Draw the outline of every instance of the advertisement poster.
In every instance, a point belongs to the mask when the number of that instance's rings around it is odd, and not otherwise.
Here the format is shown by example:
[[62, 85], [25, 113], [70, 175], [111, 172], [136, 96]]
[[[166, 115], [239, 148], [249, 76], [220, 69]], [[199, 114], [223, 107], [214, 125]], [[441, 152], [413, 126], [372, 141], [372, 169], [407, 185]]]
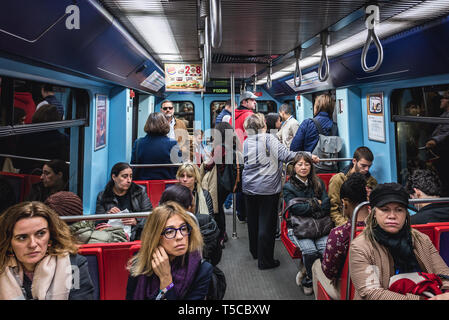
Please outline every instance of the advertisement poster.
[[171, 63], [169, 64], [165, 64], [165, 81], [166, 91], [188, 91], [199, 92], [204, 91], [204, 87], [202, 75], [202, 64], [189, 64]]
[[107, 109], [107, 95], [96, 95], [96, 108], [95, 106], [96, 114], [96, 118], [95, 116], [96, 124], [95, 147], [95, 151], [102, 148], [106, 146], [106, 124], [107, 117], [106, 119]]
[[368, 135], [368, 139], [381, 142], [386, 142], [385, 131], [384, 107], [383, 98], [383, 93], [377, 93], [373, 94], [367, 95], [367, 113]]

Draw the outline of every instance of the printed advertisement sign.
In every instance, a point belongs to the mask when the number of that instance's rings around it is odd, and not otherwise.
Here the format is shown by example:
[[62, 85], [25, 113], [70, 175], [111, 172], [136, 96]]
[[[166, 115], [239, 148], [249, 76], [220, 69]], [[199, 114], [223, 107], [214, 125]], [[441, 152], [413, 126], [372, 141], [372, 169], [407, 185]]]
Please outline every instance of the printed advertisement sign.
[[95, 151], [102, 148], [106, 146], [106, 128], [107, 122], [106, 124], [107, 116], [106, 118], [107, 108], [107, 95], [102, 95], [96, 94], [96, 104], [95, 108], [96, 112], [95, 123], [96, 123], [95, 146]]
[[368, 139], [381, 142], [386, 142], [385, 129], [384, 108], [383, 97], [383, 93], [378, 93], [374, 94], [367, 95], [367, 107]]
[[202, 75], [202, 64], [185, 64], [171, 63], [169, 64], [165, 64], [165, 79], [166, 91], [204, 91], [204, 87]]

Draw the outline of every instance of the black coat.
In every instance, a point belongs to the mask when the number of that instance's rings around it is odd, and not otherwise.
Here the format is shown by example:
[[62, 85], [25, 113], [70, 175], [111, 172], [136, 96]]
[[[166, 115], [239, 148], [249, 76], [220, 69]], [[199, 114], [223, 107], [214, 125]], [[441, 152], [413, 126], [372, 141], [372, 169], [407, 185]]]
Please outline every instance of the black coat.
[[[144, 188], [132, 182], [128, 191], [131, 196], [131, 204], [132, 208], [128, 210], [131, 212], [144, 212], [151, 211], [153, 208], [148, 196]], [[100, 192], [97, 197], [96, 206], [96, 214], [106, 214], [113, 207], [118, 207], [118, 201], [115, 194], [107, 188], [105, 190]], [[137, 218], [137, 225], [133, 226], [132, 225], [130, 241], [139, 240], [142, 231], [145, 224], [146, 220], [145, 218]], [[99, 220], [96, 224], [104, 223], [108, 220]]]
[[415, 214], [411, 216], [411, 224], [423, 224], [435, 222], [449, 222], [449, 204], [445, 203], [432, 203], [427, 205], [422, 208]]

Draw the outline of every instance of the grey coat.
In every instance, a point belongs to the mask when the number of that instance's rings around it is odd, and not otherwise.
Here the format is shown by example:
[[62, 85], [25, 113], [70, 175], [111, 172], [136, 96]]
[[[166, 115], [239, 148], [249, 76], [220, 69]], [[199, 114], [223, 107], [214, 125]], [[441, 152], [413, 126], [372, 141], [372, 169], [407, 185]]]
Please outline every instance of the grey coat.
[[282, 184], [281, 175], [282, 177], [282, 162], [286, 163], [290, 161], [295, 157], [296, 153], [288, 150], [275, 136], [267, 133], [261, 133], [254, 135], [249, 135], [244, 144], [244, 167], [242, 175], [242, 189], [244, 194], [253, 195], [273, 195], [281, 192]]

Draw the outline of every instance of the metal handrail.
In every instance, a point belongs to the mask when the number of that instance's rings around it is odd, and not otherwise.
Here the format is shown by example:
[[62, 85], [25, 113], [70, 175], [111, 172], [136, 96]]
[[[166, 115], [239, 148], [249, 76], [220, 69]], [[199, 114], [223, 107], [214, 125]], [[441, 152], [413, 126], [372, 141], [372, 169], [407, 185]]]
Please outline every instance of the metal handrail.
[[323, 158], [318, 161], [322, 162], [320, 161], [326, 162], [330, 162], [334, 161], [335, 162], [352, 161], [354, 159], [352, 158]]
[[182, 163], [171, 163], [169, 164], [130, 164], [129, 163], [130, 167], [141, 168], [145, 168], [162, 167], [178, 167], [184, 164]]
[[213, 48], [218, 48], [221, 46], [222, 40], [222, 23], [221, 4], [221, 0], [209, 0], [210, 10], [210, 20], [212, 32], [211, 35], [211, 43]]
[[153, 212], [151, 211], [147, 212], [140, 212], [126, 213], [104, 214], [79, 215], [75, 216], [60, 216], [61, 220], [65, 221], [69, 221], [74, 222], [72, 221], [94, 220], [106, 220], [111, 219], [132, 218], [142, 218], [147, 217]]
[[[322, 52], [319, 66], [318, 75], [319, 80], [322, 82], [326, 81], [328, 78], [330, 73], [329, 70], [329, 62], [328, 57], [326, 52], [326, 48], [330, 45], [330, 36], [328, 31], [324, 31], [320, 33], [321, 42]], [[324, 76], [322, 75], [323, 63], [325, 68], [325, 72]]]
[[[351, 243], [355, 236], [355, 235], [357, 216], [361, 208], [367, 205], [369, 205], [369, 201], [365, 201], [356, 206], [354, 210], [351, 221], [352, 225], [351, 224], [350, 242], [348, 243]], [[425, 198], [421, 199], [409, 199], [409, 203], [413, 204], [416, 203], [449, 203], [449, 197], [445, 197], [447, 198], [433, 198], [429, 199]], [[348, 274], [347, 279], [346, 296], [346, 300], [348, 300], [350, 296], [350, 266], [348, 263]], [[349, 255], [351, 251], [348, 251], [348, 259], [350, 259]]]
[[[362, 51], [361, 62], [362, 68], [365, 72], [369, 73], [377, 71], [380, 67], [383, 61], [383, 48], [377, 35], [375, 32], [375, 25], [380, 21], [379, 6], [375, 5], [367, 6], [365, 11], [367, 15], [366, 17], [365, 24], [368, 30], [368, 35]], [[368, 51], [371, 42], [371, 38], [372, 39], [377, 49], [378, 53], [376, 64], [374, 66], [370, 67], [367, 66], [366, 59]]]
[[266, 84], [268, 89], [270, 89], [272, 86], [272, 61], [270, 58], [269, 63], [267, 74], [267, 84]]
[[[38, 158], [30, 157], [20, 156], [8, 154], [0, 154], [0, 157], [7, 157], [20, 159], [29, 160], [45, 162], [49, 162], [52, 160], [48, 159]], [[70, 165], [70, 162], [66, 161], [65, 162], [65, 163]]]
[[[299, 47], [295, 49], [295, 66], [294, 79], [294, 86], [296, 87], [300, 87], [302, 83], [302, 71], [300, 67], [300, 63], [299, 63], [301, 58], [302, 48], [300, 45]], [[298, 83], [297, 81], [298, 78]]]

